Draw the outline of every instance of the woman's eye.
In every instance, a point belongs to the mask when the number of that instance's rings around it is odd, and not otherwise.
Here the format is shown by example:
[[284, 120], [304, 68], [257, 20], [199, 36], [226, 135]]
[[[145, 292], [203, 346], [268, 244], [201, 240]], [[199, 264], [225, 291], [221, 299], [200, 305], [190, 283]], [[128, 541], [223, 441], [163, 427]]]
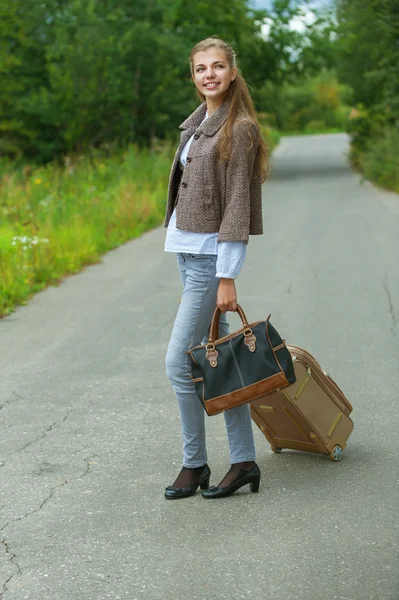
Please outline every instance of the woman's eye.
[[[223, 69], [226, 67], [222, 64], [220, 64], [215, 66], [216, 69]], [[200, 73], [200, 72], [204, 71], [204, 67], [199, 67], [196, 69], [196, 73]]]

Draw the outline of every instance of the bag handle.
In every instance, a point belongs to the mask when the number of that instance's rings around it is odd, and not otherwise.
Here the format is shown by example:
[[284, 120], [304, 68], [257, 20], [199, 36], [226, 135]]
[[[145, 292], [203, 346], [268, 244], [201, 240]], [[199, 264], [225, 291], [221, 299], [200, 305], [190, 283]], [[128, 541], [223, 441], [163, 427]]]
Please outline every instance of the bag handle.
[[[209, 337], [208, 344], [213, 344], [218, 339], [219, 333], [219, 322], [221, 311], [218, 305], [215, 309], [212, 320], [210, 328], [210, 333]], [[237, 304], [237, 311], [241, 319], [244, 328], [248, 328], [249, 330], [249, 325], [245, 314], [241, 306]]]

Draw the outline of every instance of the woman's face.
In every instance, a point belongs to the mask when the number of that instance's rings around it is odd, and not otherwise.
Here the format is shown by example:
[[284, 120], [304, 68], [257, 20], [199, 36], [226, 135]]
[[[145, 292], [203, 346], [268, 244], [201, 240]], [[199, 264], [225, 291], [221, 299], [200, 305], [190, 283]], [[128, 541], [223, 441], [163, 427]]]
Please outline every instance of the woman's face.
[[192, 78], [199, 92], [203, 94], [208, 99], [214, 101], [223, 100], [229, 87], [231, 82], [236, 78], [237, 70], [235, 67], [231, 68], [228, 62], [226, 53], [222, 49], [216, 48], [211, 48], [205, 51], [200, 51], [195, 54], [193, 58], [193, 73]]

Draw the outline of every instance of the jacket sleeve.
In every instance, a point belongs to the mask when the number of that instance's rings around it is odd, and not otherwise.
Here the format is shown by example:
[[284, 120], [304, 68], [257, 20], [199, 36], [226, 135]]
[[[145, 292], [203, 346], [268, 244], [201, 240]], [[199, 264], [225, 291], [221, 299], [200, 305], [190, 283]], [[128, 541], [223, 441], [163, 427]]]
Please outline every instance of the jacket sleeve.
[[250, 224], [251, 202], [251, 185], [255, 161], [259, 144], [257, 126], [252, 121], [244, 121], [235, 125], [232, 136], [231, 154], [226, 171], [226, 194], [224, 211], [218, 237], [219, 242], [232, 241], [248, 243]]

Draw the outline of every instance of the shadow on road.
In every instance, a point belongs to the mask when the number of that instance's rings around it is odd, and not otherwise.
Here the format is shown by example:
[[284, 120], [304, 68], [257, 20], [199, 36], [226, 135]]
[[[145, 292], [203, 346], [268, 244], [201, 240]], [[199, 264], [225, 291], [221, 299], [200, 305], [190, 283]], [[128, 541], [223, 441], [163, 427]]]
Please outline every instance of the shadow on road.
[[340, 177], [347, 176], [351, 172], [347, 164], [324, 164], [326, 163], [312, 164], [308, 163], [283, 165], [285, 166], [279, 164], [273, 165], [270, 180], [277, 181], [282, 180], [286, 181], [288, 180], [304, 178], [317, 179], [325, 179], [328, 177]]

